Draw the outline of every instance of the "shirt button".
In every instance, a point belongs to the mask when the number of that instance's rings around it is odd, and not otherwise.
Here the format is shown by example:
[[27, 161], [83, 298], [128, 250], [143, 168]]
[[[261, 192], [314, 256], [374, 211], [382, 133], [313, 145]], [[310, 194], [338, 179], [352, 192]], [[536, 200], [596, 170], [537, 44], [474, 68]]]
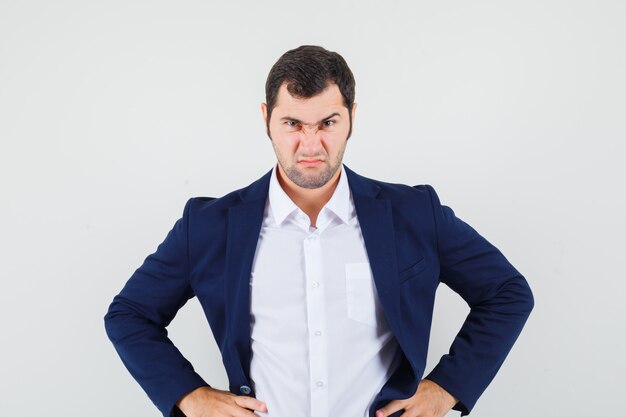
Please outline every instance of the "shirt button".
[[319, 283], [318, 282], [314, 282], [313, 281], [312, 286], [315, 288], [319, 287]]
[[316, 331], [315, 334], [317, 336], [321, 336], [322, 332], [321, 334], [321, 331]]
[[316, 386], [321, 388], [322, 386], [323, 388], [324, 383], [321, 381], [317, 381], [316, 384]]
[[318, 238], [314, 235], [311, 235], [306, 238], [310, 241], [314, 241]]
[[252, 390], [251, 389], [250, 387], [246, 385], [242, 385], [240, 388], [240, 392], [245, 395], [246, 395], [250, 394]]

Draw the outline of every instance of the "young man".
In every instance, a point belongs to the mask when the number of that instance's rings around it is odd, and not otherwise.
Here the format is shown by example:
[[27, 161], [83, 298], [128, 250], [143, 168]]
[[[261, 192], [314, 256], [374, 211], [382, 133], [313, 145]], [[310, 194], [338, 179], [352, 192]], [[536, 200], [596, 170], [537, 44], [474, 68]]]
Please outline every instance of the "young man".
[[[315, 46], [303, 46], [285, 53], [270, 70], [262, 113], [278, 161], [274, 168], [254, 183], [220, 198], [191, 198], [185, 206], [184, 213], [155, 253], [149, 256], [114, 299], [105, 318], [106, 330], [125, 365], [165, 416], [211, 417], [268, 415], [274, 417], [376, 416], [441, 417], [453, 407], [466, 415], [497, 372], [521, 330], [533, 306], [533, 297], [525, 279], [494, 246], [440, 203], [433, 187], [390, 184], [362, 177], [341, 164], [355, 117], [354, 78], [342, 56]], [[229, 392], [212, 388], [197, 374], [168, 338], [165, 329], [180, 308], [194, 295], [199, 299], [221, 351], [229, 382]], [[436, 287], [442, 281], [469, 303], [471, 310], [447, 356], [423, 379]]]

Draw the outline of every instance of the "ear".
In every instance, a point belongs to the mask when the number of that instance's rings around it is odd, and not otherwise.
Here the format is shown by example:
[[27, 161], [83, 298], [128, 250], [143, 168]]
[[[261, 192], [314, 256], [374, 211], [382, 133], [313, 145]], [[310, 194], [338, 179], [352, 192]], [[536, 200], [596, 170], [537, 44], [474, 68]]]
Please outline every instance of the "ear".
[[264, 122], [264, 126], [266, 130], [266, 134], [267, 134], [269, 139], [272, 140], [271, 135], [269, 130], [268, 117], [268, 108], [266, 103], [261, 103], [261, 106], [262, 114]]
[[264, 125], [267, 126], [267, 104], [265, 103], [261, 103], [261, 107], [263, 119], [264, 121]]
[[357, 105], [357, 103], [353, 103], [351, 113], [352, 123], [354, 124], [355, 117]]

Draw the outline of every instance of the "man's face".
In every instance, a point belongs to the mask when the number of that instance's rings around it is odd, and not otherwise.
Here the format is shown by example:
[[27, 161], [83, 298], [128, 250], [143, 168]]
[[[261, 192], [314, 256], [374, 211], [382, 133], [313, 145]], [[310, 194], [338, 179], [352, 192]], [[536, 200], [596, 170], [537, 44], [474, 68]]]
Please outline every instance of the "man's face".
[[[278, 162], [280, 173], [301, 188], [313, 189], [321, 187], [330, 181], [340, 168], [351, 126], [348, 110], [343, 103], [343, 98], [336, 84], [331, 84], [319, 94], [309, 98], [295, 98], [288, 91], [284, 83], [279, 90], [274, 108], [268, 126], [267, 119], [267, 107], [265, 102], [262, 106], [263, 115]], [[354, 119], [356, 104], [353, 104], [352, 119]]]

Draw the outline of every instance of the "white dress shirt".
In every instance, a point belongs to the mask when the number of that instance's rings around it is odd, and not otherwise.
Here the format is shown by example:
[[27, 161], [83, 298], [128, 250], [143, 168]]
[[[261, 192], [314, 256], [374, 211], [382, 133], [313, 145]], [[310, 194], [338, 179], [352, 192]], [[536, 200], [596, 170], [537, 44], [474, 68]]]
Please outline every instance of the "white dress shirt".
[[309, 217], [295, 205], [279, 184], [275, 167], [272, 174], [263, 222], [253, 264], [251, 280], [251, 342], [252, 354], [250, 375], [257, 399], [266, 403], [269, 412], [257, 415], [276, 417], [355, 417], [366, 416], [375, 397], [397, 366], [398, 346], [382, 313], [373, 280], [364, 243], [343, 165], [338, 184], [331, 198], [319, 213], [316, 228], [311, 227]]

